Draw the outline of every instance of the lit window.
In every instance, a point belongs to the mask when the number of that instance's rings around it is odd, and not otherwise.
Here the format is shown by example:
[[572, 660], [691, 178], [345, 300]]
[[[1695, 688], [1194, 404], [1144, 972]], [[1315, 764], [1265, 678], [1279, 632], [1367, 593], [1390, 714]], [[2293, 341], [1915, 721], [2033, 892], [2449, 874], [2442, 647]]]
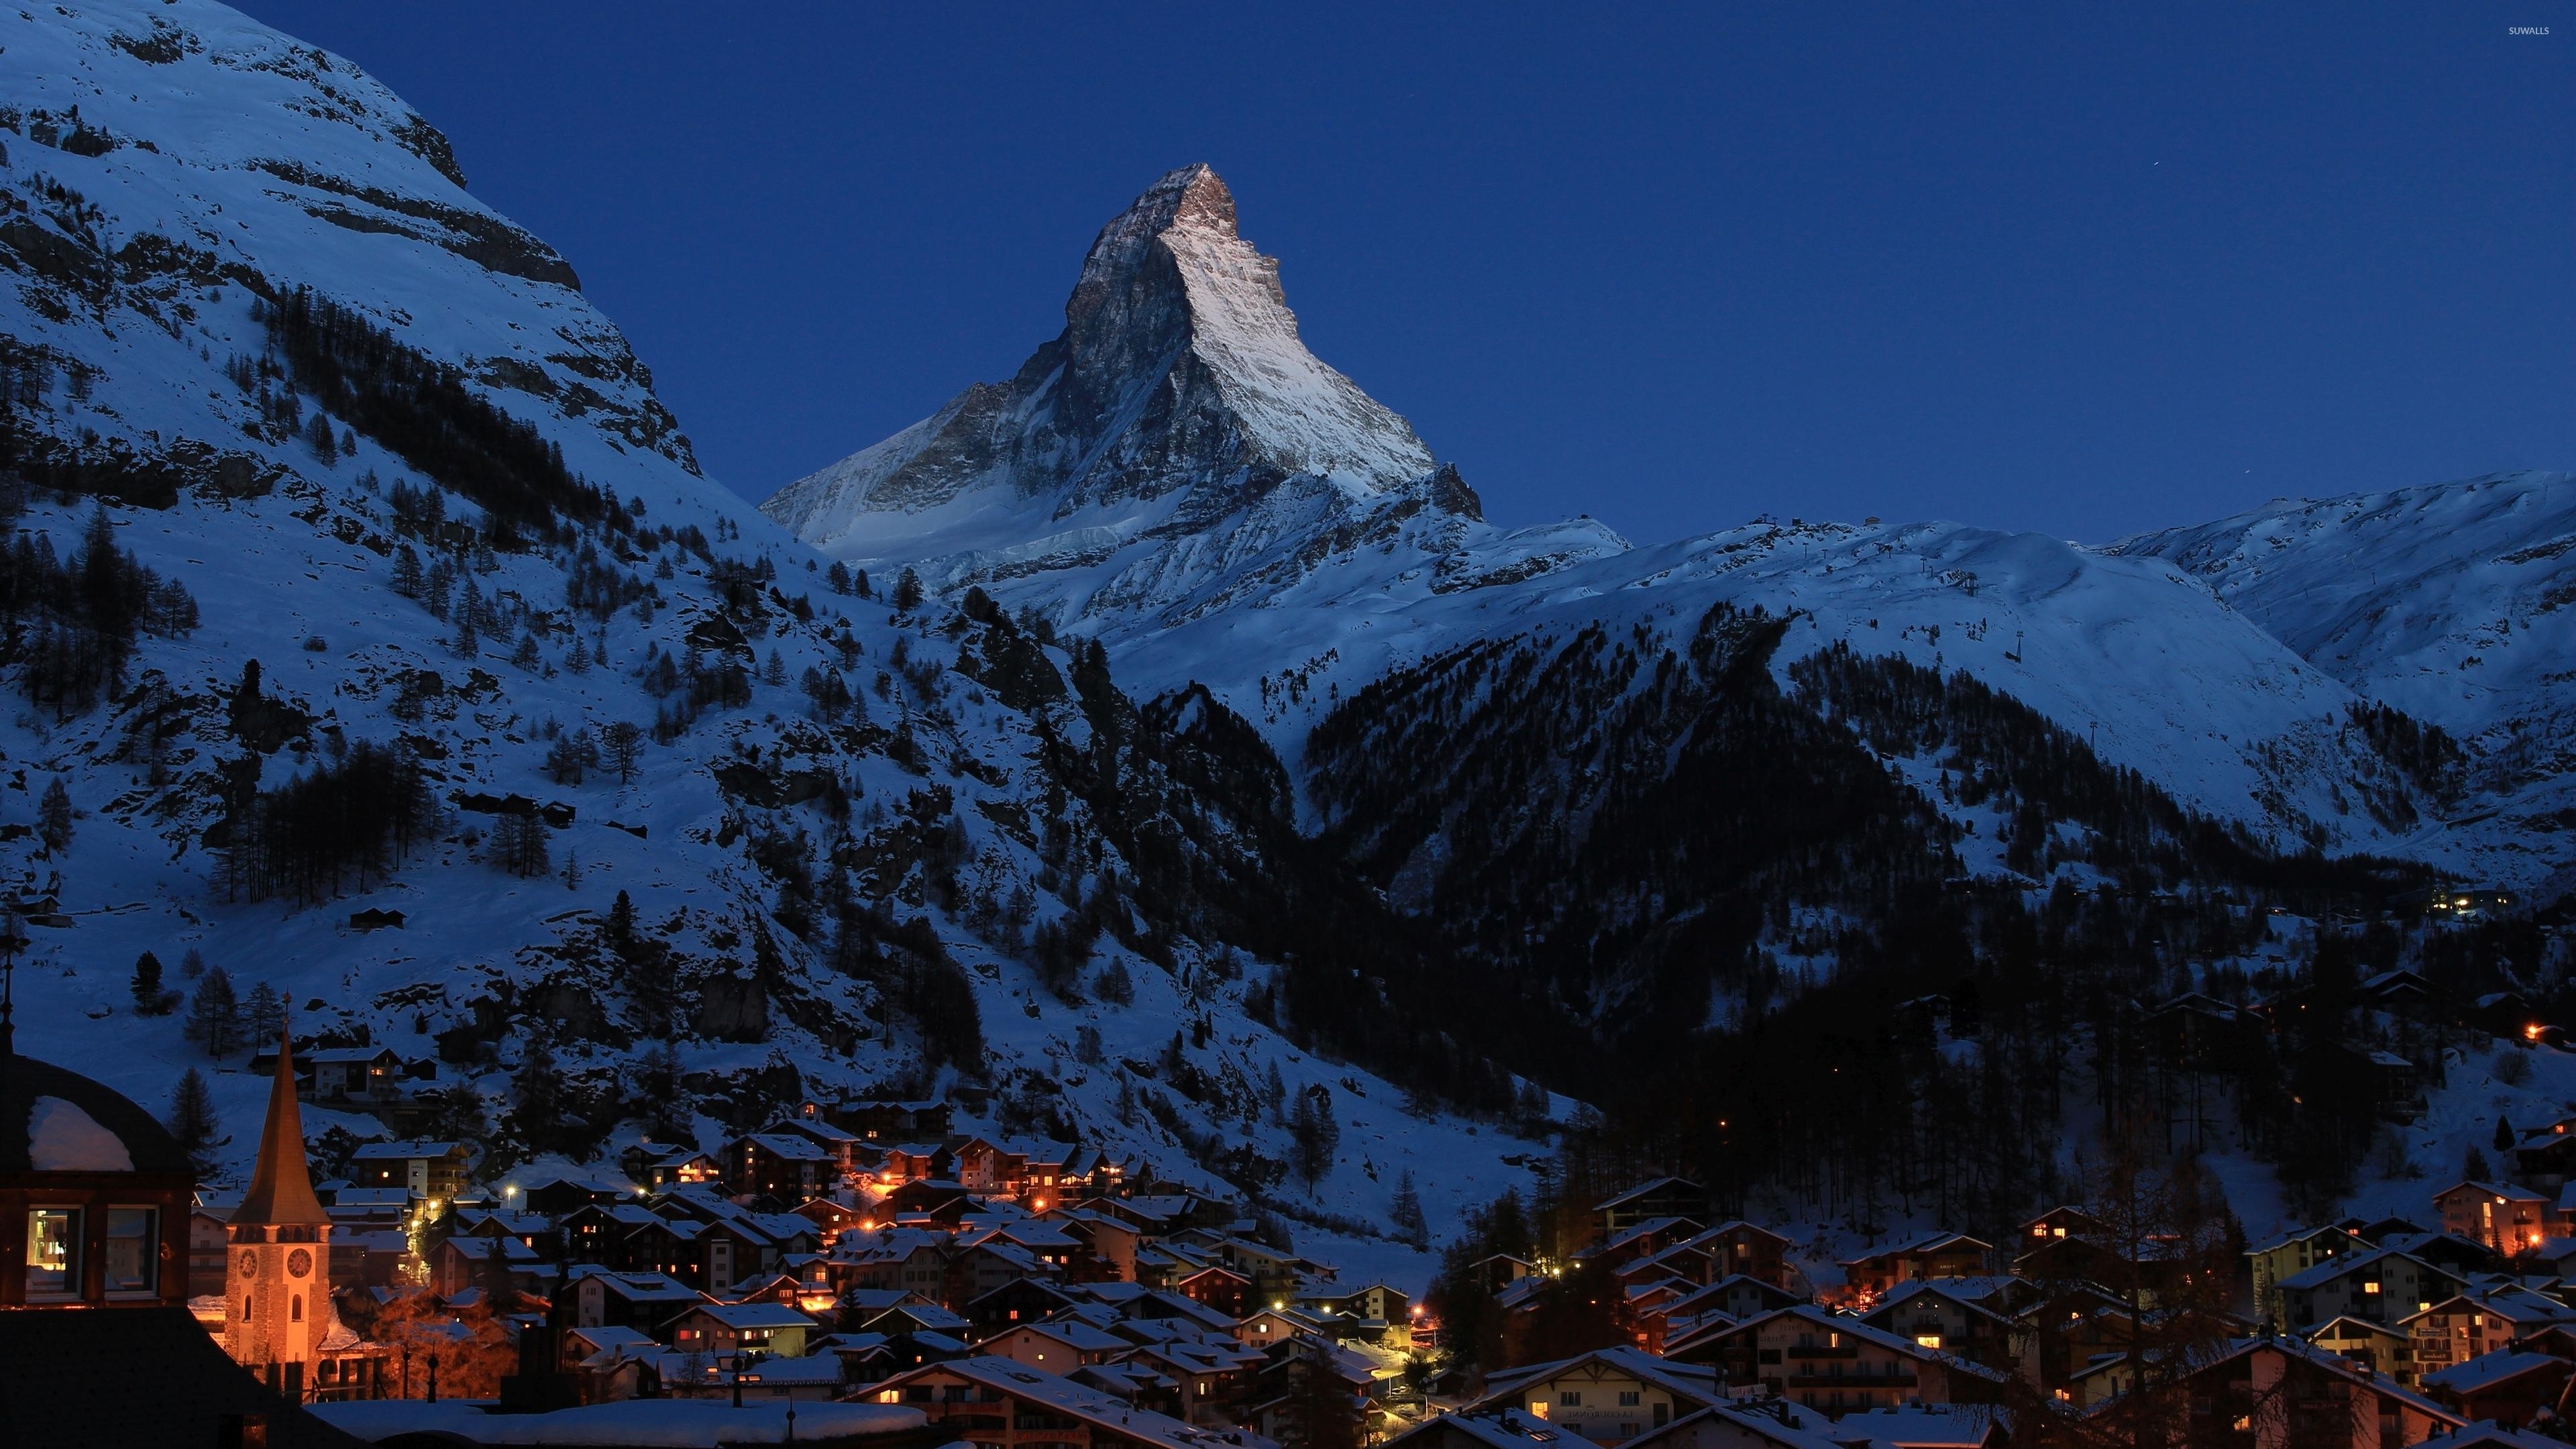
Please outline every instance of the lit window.
[[1941, 1336], [1935, 1332], [1931, 1334], [1920, 1334], [1915, 1337], [1915, 1341], [1919, 1346], [1929, 1349], [1939, 1349], [1942, 1344]]
[[2364, 1282], [2361, 1286], [2361, 1291], [2367, 1295], [2376, 1295], [2382, 1291], [2380, 1282], [2373, 1280]]
[[27, 1295], [65, 1295], [78, 1293], [77, 1269], [80, 1253], [80, 1210], [72, 1208], [37, 1208], [29, 1211], [24, 1285]]

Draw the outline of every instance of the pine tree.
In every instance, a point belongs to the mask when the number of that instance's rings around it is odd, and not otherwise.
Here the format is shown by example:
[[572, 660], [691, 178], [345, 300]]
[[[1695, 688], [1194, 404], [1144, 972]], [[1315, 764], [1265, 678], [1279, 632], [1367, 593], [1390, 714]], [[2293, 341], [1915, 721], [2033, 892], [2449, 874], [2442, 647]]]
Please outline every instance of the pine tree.
[[2463, 1179], [2470, 1182], [2487, 1182], [2492, 1176], [2492, 1170], [2486, 1157], [2473, 1142], [2466, 1148], [2461, 1172]]
[[693, 1115], [685, 1091], [683, 1063], [675, 1043], [665, 1038], [648, 1050], [640, 1064], [639, 1085], [644, 1097], [642, 1114], [649, 1138], [658, 1141], [684, 1143], [694, 1141]]
[[892, 606], [897, 613], [908, 613], [921, 606], [925, 596], [923, 585], [916, 571], [908, 565], [899, 576], [891, 598]]
[[71, 800], [60, 776], [51, 780], [41, 798], [38, 813], [38, 834], [48, 853], [57, 853], [66, 849], [73, 840], [73, 812]]
[[631, 946], [635, 938], [635, 909], [627, 891], [622, 889], [615, 896], [608, 918], [607, 928], [610, 939], [621, 951]]
[[1428, 1247], [1429, 1229], [1412, 1172], [1407, 1168], [1400, 1175], [1389, 1213], [1389, 1219], [1399, 1238], [1417, 1251], [1424, 1251]]
[[1263, 1086], [1264, 1099], [1269, 1103], [1272, 1122], [1283, 1125], [1288, 1122], [1289, 1104], [1288, 1093], [1276, 1059], [1272, 1059], [1268, 1065]]
[[255, 1047], [276, 1040], [284, 1028], [288, 1004], [284, 993], [265, 981], [259, 981], [252, 988], [244, 1014], [248, 1042]]
[[183, 1034], [211, 1057], [222, 1058], [239, 1045], [242, 1031], [240, 1004], [228, 975], [219, 965], [208, 969], [199, 984], [183, 1027]]
[[317, 411], [310, 419], [306, 429], [305, 440], [317, 459], [327, 466], [337, 465], [339, 453], [337, 439], [326, 414]]
[[189, 1159], [192, 1169], [201, 1180], [208, 1177], [216, 1166], [215, 1153], [220, 1126], [206, 1078], [192, 1065], [185, 1071], [174, 1088], [167, 1127]]
[[2500, 1154], [2510, 1152], [2515, 1144], [2515, 1137], [2507, 1119], [2500, 1115], [2498, 1119], [2492, 1147]]
[[519, 1064], [511, 1073], [511, 1112], [522, 1140], [535, 1150], [556, 1139], [564, 1109], [564, 1085], [552, 1051], [542, 1032], [531, 1031], [525, 1039]]
[[531, 878], [545, 874], [551, 869], [546, 826], [539, 816], [532, 814], [502, 814], [493, 827], [490, 860], [495, 867], [520, 878]]
[[787, 681], [785, 662], [779, 651], [773, 647], [769, 654], [763, 668], [762, 677], [764, 683], [771, 686], [783, 686]]
[[1316, 1083], [1299, 1094], [1290, 1124], [1296, 1166], [1300, 1175], [1312, 1186], [1331, 1170], [1337, 1155], [1340, 1131], [1331, 1103], [1329, 1089]]
[[852, 591], [852, 580], [850, 572], [844, 563], [837, 561], [830, 566], [825, 576], [828, 587], [835, 595], [849, 595]]
[[629, 783], [640, 761], [644, 730], [631, 722], [622, 720], [610, 723], [602, 731], [602, 747], [608, 763], [618, 774], [621, 785]]
[[152, 1016], [166, 1014], [171, 1008], [171, 997], [162, 987], [163, 967], [154, 953], [147, 950], [138, 955], [130, 983], [131, 996], [138, 1014]]
[[206, 971], [206, 964], [201, 949], [191, 946], [183, 957], [180, 970], [183, 979], [192, 982], [198, 980]]

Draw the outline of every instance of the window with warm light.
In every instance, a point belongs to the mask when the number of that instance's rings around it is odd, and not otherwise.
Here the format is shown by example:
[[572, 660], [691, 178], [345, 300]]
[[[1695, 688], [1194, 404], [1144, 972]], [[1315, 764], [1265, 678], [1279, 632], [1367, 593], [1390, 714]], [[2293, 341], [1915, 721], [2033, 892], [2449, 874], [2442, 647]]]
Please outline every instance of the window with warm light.
[[1917, 1334], [1914, 1340], [1919, 1346], [1929, 1349], [1939, 1349], [1942, 1345], [1941, 1334]]
[[79, 1293], [78, 1266], [80, 1259], [81, 1212], [76, 1208], [37, 1208], [28, 1211], [24, 1286], [27, 1296], [65, 1296]]

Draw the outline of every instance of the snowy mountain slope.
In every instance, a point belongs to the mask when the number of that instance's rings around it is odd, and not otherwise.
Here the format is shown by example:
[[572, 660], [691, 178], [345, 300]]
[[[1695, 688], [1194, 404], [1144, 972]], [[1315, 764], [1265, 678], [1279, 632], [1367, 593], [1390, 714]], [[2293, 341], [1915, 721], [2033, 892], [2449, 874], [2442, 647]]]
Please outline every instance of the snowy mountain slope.
[[2504, 879], [2530, 876], [2528, 862], [2576, 864], [2563, 834], [2576, 823], [2576, 633], [2567, 610], [2576, 603], [2576, 479], [2564, 474], [2518, 473], [2408, 489], [2270, 506], [2216, 522], [2125, 538], [2111, 548], [2122, 556], [2163, 558], [2203, 579], [2219, 596], [2351, 688], [2446, 730], [2469, 747], [2468, 781], [2486, 860]]
[[[763, 509], [825, 552], [880, 571], [911, 564], [936, 588], [983, 586], [1003, 602], [1111, 643], [1126, 675], [1161, 689], [1199, 680], [1264, 725], [1286, 760], [1333, 702], [1393, 668], [1498, 632], [1569, 630], [1587, 622], [1683, 633], [1718, 602], [1799, 614], [1778, 668], [1831, 640], [1973, 675], [2024, 700], [2189, 802], [2291, 844], [2376, 850], [2416, 823], [2417, 808], [2343, 728], [2352, 692], [2222, 605], [2179, 570], [2045, 540], [1939, 523], [1888, 527], [1762, 523], [1642, 550], [1586, 518], [1508, 533], [1485, 523], [1462, 479], [1430, 465], [1411, 431], [1305, 352], [1278, 297], [1275, 265], [1247, 263], [1220, 183], [1202, 167], [1168, 175], [1102, 232], [1069, 304], [1066, 336], [1040, 349], [1006, 388], [971, 388], [939, 416], [781, 491]], [[1156, 400], [1115, 410], [1114, 443], [1070, 447], [1060, 424], [1077, 375], [1082, 395]], [[1314, 471], [1261, 491], [1225, 485], [1254, 453]], [[1151, 459], [1146, 482], [1096, 459]], [[1142, 292], [1156, 301], [1120, 311], [1099, 300]], [[1311, 408], [1295, 429], [1282, 411]]]
[[1278, 279], [1277, 264], [1239, 237], [1232, 194], [1203, 164], [1167, 173], [1100, 232], [1066, 306], [1066, 330], [1034, 353], [1008, 383], [971, 386], [934, 417], [777, 492], [763, 510], [803, 538], [860, 566], [915, 563], [939, 587], [1026, 582], [1010, 595], [1045, 595], [1058, 622], [1153, 615], [1167, 620], [1273, 597], [1334, 550], [1406, 539], [1412, 547], [1437, 547], [1479, 516], [1479, 503], [1453, 470], [1439, 468], [1408, 425], [1304, 348]]
[[[355, 67], [208, 3], [65, 6], [0, 18], [0, 340], [13, 393], [0, 460], [30, 480], [22, 536], [73, 560], [94, 517], [141, 563], [192, 593], [203, 620], [180, 638], [139, 637], [124, 679], [93, 706], [34, 702], [39, 616], [10, 632], [3, 817], [23, 825], [54, 780], [79, 812], [68, 845], [0, 831], [0, 875], [41, 922], [17, 983], [20, 1043], [158, 1105], [196, 1051], [173, 1016], [139, 1015], [126, 976], [145, 949], [177, 970], [187, 951], [291, 998], [299, 1036], [388, 1043], [483, 1091], [498, 1153], [589, 1152], [664, 1115], [709, 1133], [799, 1089], [926, 1085], [961, 1068], [995, 1083], [994, 1129], [1075, 1132], [1195, 1181], [1218, 1140], [1286, 1207], [1374, 1217], [1410, 1166], [1436, 1219], [1509, 1183], [1505, 1136], [1404, 1113], [1396, 1087], [1293, 1047], [1246, 1005], [1279, 992], [1282, 972], [1130, 895], [1141, 866], [1121, 846], [1169, 820], [1105, 821], [1068, 779], [1093, 738], [1097, 693], [1066, 694], [1071, 654], [941, 609], [906, 618], [820, 586], [815, 555], [700, 475], [647, 373], [556, 254], [471, 198], [439, 134]], [[434, 819], [398, 865], [312, 890], [236, 888], [223, 846], [287, 810], [283, 787], [345, 769], [364, 743], [402, 749], [436, 798]], [[1276, 1170], [1290, 1148], [1259, 1102], [1272, 1071], [1338, 1108], [1343, 1150], [1311, 1190]], [[549, 768], [548, 752], [621, 723], [653, 727], [633, 776]], [[216, 1086], [238, 1163], [262, 1086], [230, 1054]], [[1071, 978], [1040, 979], [1029, 940], [1089, 911]], [[1418, 1271], [1408, 1249], [1330, 1236], [1307, 1247], [1376, 1272]], [[1229, 831], [1232, 805], [1166, 781], [1140, 793]], [[511, 1088], [542, 1040], [562, 1070], [541, 1102]], [[361, 905], [405, 912], [402, 929], [358, 933], [347, 919]], [[678, 1046], [682, 1109], [653, 1054], [666, 1034]], [[1181, 750], [1194, 723], [1153, 725], [1155, 748]], [[623, 890], [639, 925], [621, 940], [606, 914]], [[525, 810], [546, 805], [532, 871]]]

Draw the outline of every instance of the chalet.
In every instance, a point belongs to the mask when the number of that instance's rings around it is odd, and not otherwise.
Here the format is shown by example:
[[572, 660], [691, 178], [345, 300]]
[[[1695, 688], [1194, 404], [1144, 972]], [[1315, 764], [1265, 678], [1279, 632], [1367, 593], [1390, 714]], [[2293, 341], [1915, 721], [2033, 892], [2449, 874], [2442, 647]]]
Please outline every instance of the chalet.
[[399, 1054], [386, 1047], [354, 1047], [316, 1050], [305, 1054], [304, 1061], [313, 1073], [308, 1099], [320, 1105], [369, 1107], [401, 1096], [404, 1064]]
[[1716, 1371], [1702, 1366], [1674, 1363], [1630, 1348], [1606, 1348], [1569, 1358], [1507, 1370], [1490, 1380], [1483, 1395], [1466, 1406], [1468, 1412], [1515, 1408], [1600, 1444], [1620, 1443], [1727, 1397]]
[[2344, 1315], [2391, 1326], [2459, 1293], [2466, 1284], [2461, 1277], [2397, 1249], [2384, 1248], [2334, 1257], [2280, 1282], [2282, 1327], [2302, 1331]]
[[1378, 1280], [1360, 1287], [1320, 1294], [1302, 1295], [1299, 1301], [1301, 1307], [1344, 1315], [1352, 1319], [1390, 1324], [1399, 1323], [1407, 1317], [1411, 1301], [1406, 1294]]
[[2078, 1207], [2061, 1205], [2050, 1209], [2023, 1225], [2016, 1236], [2020, 1251], [2051, 1240], [2071, 1237], [2100, 1239], [2108, 1230], [2098, 1218]]
[[2576, 1129], [2576, 1118], [2563, 1118], [2542, 1129], [2521, 1134], [2513, 1150], [2516, 1180], [2537, 1189], [2562, 1189], [2576, 1178]]
[[2337, 1224], [2370, 1246], [2384, 1246], [2391, 1235], [2410, 1234], [2421, 1235], [2428, 1231], [2425, 1227], [2402, 1217], [2390, 1216], [2377, 1219], [2365, 1220], [2357, 1218], [2346, 1219]]
[[1508, 1254], [1493, 1254], [1470, 1265], [1488, 1294], [1498, 1292], [1511, 1283], [1527, 1277], [1539, 1271], [1533, 1262]]
[[1237, 1318], [1242, 1317], [1250, 1304], [1253, 1287], [1252, 1279], [1225, 1266], [1212, 1265], [1179, 1278], [1173, 1286], [1174, 1290], [1195, 1301]]
[[2404, 1252], [2459, 1276], [2467, 1276], [2494, 1271], [2502, 1265], [2502, 1257], [2483, 1244], [2448, 1233], [2392, 1233], [2382, 1236], [2378, 1246]]
[[2434, 991], [2430, 982], [2419, 973], [2410, 969], [2398, 969], [2377, 974], [2359, 983], [2354, 992], [2360, 1000], [2387, 1010], [2419, 1015], [2434, 1002]]
[[2429, 1107], [2423, 1088], [2421, 1069], [2411, 1059], [2383, 1049], [2373, 1049], [2366, 1054], [2378, 1115], [2385, 1121], [2409, 1125], [2421, 1119]]
[[[2251, 1449], [2289, 1449], [2292, 1445], [2329, 1444], [2404, 1449], [2463, 1422], [2454, 1411], [2398, 1385], [2373, 1377], [2347, 1360], [2291, 1338], [2237, 1339], [2152, 1393], [2168, 1402], [2168, 1411], [2181, 1422], [2183, 1443], [2249, 1444]], [[2089, 1414], [2116, 1424], [2128, 1385], [2125, 1359], [2111, 1356], [2079, 1378], [2078, 1398]]]
[[838, 1178], [834, 1153], [804, 1134], [791, 1132], [750, 1133], [727, 1142], [720, 1153], [724, 1180], [737, 1191], [762, 1193], [788, 1201], [801, 1201], [818, 1195]]
[[1804, 1300], [1768, 1280], [1735, 1273], [1686, 1295], [1672, 1307], [1673, 1316], [1700, 1315], [1715, 1311], [1739, 1322], [1779, 1308], [1791, 1306]]
[[2514, 1185], [2463, 1181], [2434, 1195], [2433, 1203], [2445, 1233], [2456, 1235], [2508, 1256], [2537, 1245], [2549, 1235], [2554, 1197]]
[[856, 1172], [858, 1151], [863, 1144], [857, 1135], [819, 1118], [798, 1114], [779, 1117], [765, 1130], [769, 1135], [791, 1134], [803, 1137], [824, 1149], [831, 1159], [834, 1179]]
[[628, 1202], [609, 1205], [594, 1204], [573, 1209], [557, 1220], [567, 1262], [599, 1264], [620, 1271], [635, 1266], [630, 1241], [636, 1233], [661, 1219], [641, 1204]]
[[964, 1186], [953, 1181], [922, 1177], [903, 1182], [884, 1195], [877, 1205], [878, 1212], [898, 1219], [920, 1215], [954, 1227], [974, 1206]]
[[350, 1179], [361, 1188], [406, 1188], [432, 1204], [453, 1201], [464, 1189], [470, 1155], [462, 1143], [437, 1141], [401, 1141], [362, 1144], [351, 1154]]
[[1134, 1407], [1098, 1389], [1006, 1359], [980, 1356], [923, 1365], [890, 1378], [864, 1393], [861, 1400], [917, 1408], [945, 1434], [986, 1449], [1206, 1449], [1207, 1432], [1173, 1418]]
[[677, 1349], [723, 1356], [759, 1350], [783, 1358], [803, 1357], [806, 1338], [818, 1325], [801, 1312], [772, 1303], [699, 1303], [686, 1309], [666, 1325], [665, 1338]]
[[1067, 1288], [1040, 1278], [1024, 1278], [1008, 1283], [968, 1302], [962, 1309], [978, 1341], [991, 1339], [1020, 1324], [1038, 1322], [1075, 1305], [1080, 1299]]
[[2364, 1245], [2357, 1235], [2341, 1226], [2327, 1225], [2299, 1229], [2248, 1249], [2245, 1255], [2250, 1269], [2254, 1308], [2258, 1320], [2278, 1325], [2283, 1322], [2279, 1285], [2286, 1279], [2306, 1271], [2324, 1260], [2358, 1251]]
[[2005, 1413], [1992, 1405], [1911, 1405], [1899, 1408], [1879, 1408], [1845, 1416], [1835, 1428], [1836, 1437], [1846, 1443], [1861, 1441], [1888, 1449], [1993, 1449], [2007, 1440]]
[[651, 1189], [657, 1190], [677, 1185], [716, 1184], [722, 1177], [722, 1167], [716, 1157], [692, 1147], [644, 1142], [626, 1150], [620, 1161], [628, 1177]]
[[821, 1120], [852, 1133], [865, 1142], [931, 1141], [946, 1137], [950, 1130], [950, 1105], [943, 1100], [885, 1101], [808, 1102], [799, 1107], [799, 1117]]
[[[1830, 1449], [1838, 1449], [1856, 1442], [1846, 1437], [1828, 1437], [1831, 1421], [1790, 1401], [1778, 1399], [1742, 1399], [1722, 1401], [1684, 1415], [1629, 1442], [1625, 1449]], [[1522, 1446], [1499, 1442], [1472, 1449], [1518, 1449]]]
[[2512, 1429], [2527, 1426], [2543, 1406], [2555, 1411], [2575, 1364], [2558, 1357], [2505, 1347], [2424, 1375], [2420, 1381], [2422, 1392], [2471, 1421], [2491, 1421]]
[[1716, 1366], [1728, 1384], [1741, 1391], [1757, 1384], [1765, 1391], [1838, 1416], [1845, 1411], [1921, 1403], [1995, 1402], [2008, 1375], [1945, 1350], [1933, 1348], [1812, 1305], [1797, 1305], [1740, 1324], [1704, 1331], [1669, 1347], [1673, 1359]]
[[2126, 1302], [2093, 1285], [2071, 1285], [2028, 1305], [2016, 1315], [2019, 1372], [2037, 1387], [2052, 1392], [2068, 1390], [2076, 1376], [2105, 1353], [2123, 1353], [2138, 1340], [2136, 1319]]
[[520, 1199], [526, 1211], [558, 1217], [569, 1214], [585, 1206], [617, 1203], [630, 1197], [629, 1191], [616, 1185], [595, 1180], [557, 1177], [526, 1185], [520, 1193]]
[[1930, 1349], [1946, 1351], [2000, 1370], [2012, 1367], [2013, 1319], [1945, 1291], [1940, 1280], [1906, 1282], [1890, 1290], [1860, 1321]]
[[[1557, 1449], [1565, 1431], [1552, 1426], [1547, 1419], [1516, 1409], [1504, 1409], [1435, 1415], [1385, 1441], [1389, 1449], [1400, 1445], [1407, 1449]], [[1815, 1449], [1828, 1449], [1821, 1440]]]
[[1603, 1240], [1614, 1238], [1637, 1224], [1653, 1218], [1704, 1218], [1710, 1201], [1707, 1192], [1697, 1184], [1677, 1177], [1664, 1177], [1645, 1182], [1594, 1205], [1593, 1211], [1601, 1216]]
[[612, 1272], [585, 1265], [569, 1268], [563, 1294], [570, 1305], [571, 1326], [586, 1328], [632, 1327], [648, 1331], [668, 1323], [680, 1310], [708, 1300], [702, 1294], [666, 1274], [646, 1272]]
[[708, 1225], [698, 1220], [657, 1216], [625, 1237], [622, 1251], [615, 1255], [627, 1265], [627, 1270], [670, 1276], [698, 1288], [708, 1288], [704, 1246], [699, 1240]]
[[830, 1353], [841, 1359], [844, 1381], [853, 1384], [873, 1384], [923, 1364], [950, 1361], [974, 1356], [975, 1350], [961, 1340], [938, 1334], [891, 1334], [865, 1332], [853, 1334], [835, 1334], [809, 1342], [813, 1353]]
[[431, 1291], [448, 1298], [470, 1289], [492, 1286], [504, 1275], [510, 1286], [523, 1292], [546, 1293], [552, 1277], [539, 1252], [513, 1237], [490, 1238], [458, 1235], [441, 1242], [428, 1256]]
[[1686, 1243], [1706, 1230], [1704, 1223], [1688, 1217], [1656, 1217], [1643, 1220], [1573, 1255], [1577, 1262], [1606, 1264], [1614, 1267], [1649, 1258]]
[[1841, 1264], [1846, 1274], [1845, 1295], [1856, 1303], [1872, 1302], [1898, 1284], [1929, 1279], [1976, 1276], [1987, 1271], [1993, 1246], [1962, 1234], [1943, 1231], [1880, 1247]]
[[948, 1261], [942, 1287], [942, 1302], [960, 1308], [1013, 1280], [1053, 1275], [1050, 1267], [1027, 1249], [997, 1238], [988, 1238], [957, 1250]]
[[1249, 1351], [1232, 1351], [1221, 1345], [1177, 1339], [1134, 1349], [1128, 1362], [1140, 1369], [1152, 1371], [1172, 1384], [1163, 1413], [1214, 1430], [1230, 1428], [1238, 1421], [1254, 1371], [1266, 1361], [1263, 1355]]
[[2437, 1371], [2482, 1357], [2545, 1328], [2576, 1324], [2576, 1311], [2558, 1300], [2518, 1285], [2452, 1296], [2402, 1320], [2397, 1324], [2409, 1332], [2419, 1381]]
[[1111, 1282], [1134, 1281], [1142, 1234], [1133, 1224], [1084, 1208], [1059, 1207], [1048, 1210], [1047, 1219], [1057, 1223], [1076, 1246], [1065, 1273], [1073, 1282]]
[[2407, 1330], [2351, 1317], [2337, 1317], [2311, 1331], [2306, 1337], [2313, 1346], [2333, 1353], [2402, 1384], [2414, 1385], [2416, 1378], [2411, 1335]]
[[922, 1335], [935, 1334], [962, 1339], [973, 1333], [971, 1321], [937, 1303], [906, 1302], [868, 1315], [860, 1325], [864, 1330], [877, 1333]]
[[1711, 1254], [1713, 1278], [1743, 1275], [1788, 1289], [1794, 1287], [1784, 1256], [1791, 1245], [1786, 1237], [1741, 1219], [1724, 1222], [1690, 1240], [1691, 1246]]
[[980, 1345], [983, 1352], [1064, 1376], [1071, 1376], [1076, 1370], [1101, 1364], [1133, 1347], [1131, 1341], [1074, 1318], [1019, 1325]]

